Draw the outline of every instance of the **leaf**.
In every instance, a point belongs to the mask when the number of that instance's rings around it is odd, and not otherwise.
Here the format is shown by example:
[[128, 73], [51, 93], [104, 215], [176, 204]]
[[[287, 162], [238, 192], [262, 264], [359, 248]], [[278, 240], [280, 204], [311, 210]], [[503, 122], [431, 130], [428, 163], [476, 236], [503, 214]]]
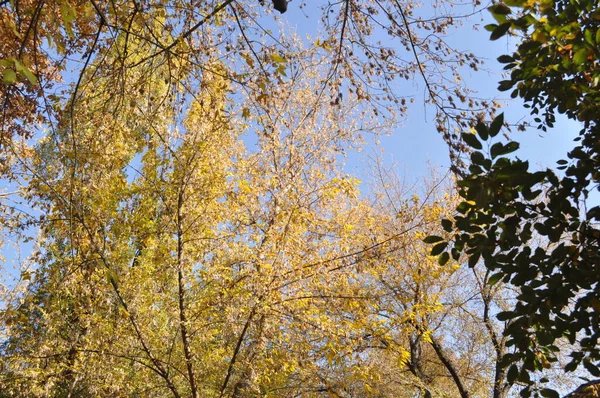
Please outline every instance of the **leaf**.
[[587, 63], [588, 53], [589, 55], [588, 49], [584, 47], [577, 51], [575, 53], [573, 57], [573, 61], [576, 65], [580, 65], [586, 63]]
[[3, 71], [3, 82], [5, 85], [9, 85], [14, 83], [17, 81], [17, 77], [16, 72], [12, 69], [7, 69]]
[[276, 70], [277, 73], [285, 77], [287, 77], [286, 68], [284, 63], [283, 63], [279, 65], [279, 66]]
[[75, 19], [76, 13], [74, 8], [69, 4], [65, 1], [65, 2], [61, 3], [60, 7], [62, 18], [65, 24], [66, 25], [70, 25]]
[[435, 243], [445, 240], [441, 237], [439, 236], [435, 236], [431, 235], [433, 236], [428, 236], [423, 239], [423, 242], [429, 244]]
[[545, 388], [540, 391], [542, 397], [549, 398], [560, 398], [560, 397], [559, 393], [552, 389], [546, 388]]
[[29, 69], [16, 59], [14, 59], [15, 70], [20, 73], [27, 78], [32, 85], [36, 85], [38, 81], [37, 78]]
[[478, 262], [480, 258], [481, 254], [481, 252], [480, 251], [476, 251], [469, 257], [468, 262], [468, 266], [471, 268], [473, 268]]
[[488, 128], [486, 124], [479, 120], [475, 127], [476, 133], [480, 136], [482, 140], [486, 141], [488, 139], [489, 135]]
[[488, 285], [493, 286], [496, 284], [503, 278], [504, 274], [503, 272], [498, 272], [490, 277], [487, 282]]
[[509, 369], [507, 373], [507, 380], [509, 384], [511, 384], [515, 382], [518, 376], [519, 372], [517, 365], [513, 364], [512, 364]]
[[491, 147], [490, 152], [490, 154], [492, 158], [493, 159], [500, 155], [503, 149], [504, 149], [504, 145], [501, 143], [496, 143]]
[[505, 155], [513, 152], [519, 149], [520, 144], [517, 142], [510, 142], [506, 144], [497, 143], [492, 146], [490, 150], [490, 154], [492, 158], [493, 159], [497, 157], [498, 156]]
[[505, 35], [511, 27], [511, 23], [510, 22], [506, 22], [497, 27], [491, 34], [490, 36], [490, 40], [494, 41]]
[[544, 31], [537, 29], [532, 34], [532, 40], [536, 42], [542, 43], [546, 43], [548, 40], [548, 38]]
[[489, 7], [488, 10], [494, 14], [507, 15], [511, 13], [512, 12], [511, 10], [506, 4], [502, 3], [498, 3]]
[[439, 256], [438, 260], [438, 264], [441, 266], [443, 266], [449, 261], [449, 257], [450, 257], [448, 252], [444, 252]]
[[279, 63], [284, 63], [286, 62], [285, 59], [278, 54], [276, 53], [272, 54], [271, 53], [271, 57], [274, 62]]
[[499, 82], [498, 90], [501, 91], [506, 91], [512, 88], [514, 84], [511, 80], [504, 80]]
[[471, 159], [472, 163], [476, 165], [480, 165], [483, 164], [484, 160], [485, 159], [483, 154], [481, 152], [477, 151], [476, 151], [471, 154]]
[[527, 3], [527, 0], [504, 0], [504, 2], [507, 6], [522, 7]]
[[507, 321], [513, 318], [515, 314], [511, 311], [502, 311], [497, 314], [496, 317], [499, 321]]
[[491, 137], [495, 137], [500, 131], [503, 125], [504, 121], [504, 113], [500, 113], [497, 117], [495, 117], [491, 124], [489, 128], [489, 134]]
[[21, 72], [28, 80], [32, 85], [36, 85], [38, 84], [38, 80], [36, 76], [27, 68], [23, 68], [23, 69]]
[[441, 224], [443, 228], [446, 232], [451, 232], [453, 228], [453, 224], [451, 220], [445, 219], [444, 218], [441, 222]]
[[432, 256], [436, 256], [440, 254], [445, 250], [448, 245], [448, 243], [447, 242], [443, 242], [434, 246], [431, 251], [430, 255]]
[[497, 58], [498, 63], [499, 62], [505, 64], [514, 62], [515, 60], [512, 56], [506, 55], [502, 55]]
[[583, 363], [584, 367], [595, 377], [600, 377], [600, 370], [598, 366], [592, 363], [588, 360], [584, 360]]
[[[575, 359], [572, 360], [564, 366], [565, 373], [566, 372], [571, 372], [576, 370], [578, 366], [577, 360]], [[573, 342], [570, 344], [574, 344], [574, 340]]]
[[506, 14], [492, 13], [492, 16], [497, 23], [500, 24], [506, 23], [508, 19]]
[[468, 144], [471, 148], [477, 149], [481, 149], [483, 148], [481, 143], [474, 134], [468, 133], [462, 133], [461, 136], [464, 142]]
[[254, 59], [250, 56], [244, 53], [240, 53], [240, 56], [244, 59], [246, 63], [250, 68], [254, 68], [255, 64]]
[[592, 31], [590, 30], [586, 30], [584, 33], [586, 43], [587, 43], [592, 46], [596, 43], [595, 42]]

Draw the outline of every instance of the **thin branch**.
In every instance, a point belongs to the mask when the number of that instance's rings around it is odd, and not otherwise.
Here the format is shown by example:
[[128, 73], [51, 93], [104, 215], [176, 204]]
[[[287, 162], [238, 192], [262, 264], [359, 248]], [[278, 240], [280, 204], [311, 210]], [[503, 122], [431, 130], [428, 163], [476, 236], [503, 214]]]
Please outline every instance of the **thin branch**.
[[230, 7], [236, 20], [236, 22], [244, 39], [244, 40], [247, 44], [250, 50], [256, 59], [261, 69], [265, 75], [266, 76], [267, 75], [267, 71], [266, 71], [262, 62], [255, 51], [250, 40], [248, 38], [240, 21], [234, 6], [232, 4]]
[[157, 52], [144, 58], [138, 62], [133, 65], [133, 67], [138, 66], [142, 64], [150, 59], [155, 57], [165, 52], [168, 52], [180, 42], [188, 37], [195, 31], [205, 24], [209, 20], [234, 1], [235, 0], [226, 0], [214, 8], [212, 12], [207, 15], [197, 23], [188, 30], [175, 39], [172, 43], [165, 47], [163, 47]]
[[229, 382], [236, 361], [247, 331], [255, 313], [256, 305], [252, 310], [247, 320], [239, 337], [230, 362], [228, 368], [226, 376], [221, 389], [219, 397], [221, 398], [224, 396], [225, 390]]

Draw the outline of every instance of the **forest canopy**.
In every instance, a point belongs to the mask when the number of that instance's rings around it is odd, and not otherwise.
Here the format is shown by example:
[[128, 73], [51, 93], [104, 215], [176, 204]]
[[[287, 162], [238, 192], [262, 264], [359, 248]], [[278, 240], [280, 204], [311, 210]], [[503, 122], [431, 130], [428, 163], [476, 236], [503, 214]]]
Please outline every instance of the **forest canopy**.
[[[507, 397], [519, 393], [552, 396], [577, 384], [562, 374], [564, 366], [582, 376], [598, 376], [597, 324], [597, 207], [590, 209], [584, 222], [576, 205], [597, 180], [596, 97], [597, 11], [593, 2], [571, 6], [558, 0], [488, 4], [435, 0], [423, 6], [412, 2], [356, 0], [333, 2], [150, 0], [130, 1], [0, 0], [0, 102], [0, 221], [4, 258], [0, 303], [0, 396], [314, 397]], [[584, 123], [582, 146], [572, 151], [566, 177], [559, 181], [554, 172], [530, 173], [523, 162], [506, 156], [519, 145], [495, 143], [487, 155], [480, 141], [496, 136], [504, 124], [497, 101], [480, 98], [461, 76], [479, 71], [482, 62], [473, 52], [451, 46], [448, 33], [489, 8], [498, 23], [487, 26], [494, 40], [512, 31], [522, 43], [514, 55], [499, 57], [512, 75], [499, 88], [512, 89], [544, 117], [540, 128], [552, 127], [556, 110]], [[343, 169], [346, 153], [364, 145], [365, 137], [395, 131], [416, 98], [412, 82], [419, 82], [425, 107], [435, 114], [431, 127], [447, 145], [454, 176], [433, 174], [416, 188], [408, 189], [395, 168], [374, 161], [367, 194], [360, 180]], [[318, 9], [320, 30], [311, 38], [293, 30], [280, 19]], [[532, 263], [552, 265], [526, 271], [511, 263], [513, 251], [537, 246]], [[549, 308], [528, 319], [530, 308]], [[533, 188], [550, 182], [544, 196]], [[556, 296], [565, 282], [569, 292]], [[575, 271], [562, 272], [563, 262]], [[518, 224], [537, 217], [536, 224]], [[512, 203], [521, 194], [525, 202]]]

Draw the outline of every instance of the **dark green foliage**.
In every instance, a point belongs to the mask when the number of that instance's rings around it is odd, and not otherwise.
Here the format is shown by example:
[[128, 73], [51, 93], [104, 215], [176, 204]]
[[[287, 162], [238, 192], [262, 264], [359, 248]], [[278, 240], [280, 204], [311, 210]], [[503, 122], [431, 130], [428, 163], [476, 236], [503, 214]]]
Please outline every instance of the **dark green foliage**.
[[[593, 376], [600, 376], [600, 205], [589, 202], [589, 192], [600, 189], [600, 12], [597, 0], [542, 0], [535, 2], [512, 0], [504, 4], [493, 5], [490, 10], [500, 25], [487, 26], [493, 40], [506, 34], [509, 28], [522, 33], [522, 42], [515, 53], [497, 58], [511, 72], [510, 79], [500, 82], [500, 91], [512, 90], [512, 97], [521, 97], [535, 116], [541, 130], [554, 126], [556, 111], [582, 123], [582, 129], [574, 147], [567, 154], [568, 159], [557, 162], [565, 176], [558, 176], [551, 170], [531, 171], [527, 161], [505, 156], [519, 149], [518, 142], [488, 142], [489, 152], [482, 152], [483, 144], [474, 134], [463, 134], [463, 139], [473, 150], [467, 173], [458, 183], [463, 201], [454, 220], [443, 220], [444, 230], [456, 233], [447, 248], [438, 242], [431, 254], [441, 254], [440, 249], [459, 251], [467, 255], [469, 265], [473, 266], [481, 259], [493, 273], [489, 283], [508, 282], [519, 289], [518, 302], [512, 310], [498, 314], [498, 319], [507, 322], [508, 345], [517, 349], [505, 357], [508, 382], [532, 383], [530, 373], [546, 368], [555, 360], [558, 339], [566, 338], [572, 345], [567, 371], [586, 370]], [[481, 123], [475, 127], [479, 137], [484, 142], [497, 135], [503, 123], [502, 114], [487, 127]], [[537, 391], [542, 397], [559, 396], [549, 388]], [[532, 394], [531, 387], [522, 390], [524, 397]]]

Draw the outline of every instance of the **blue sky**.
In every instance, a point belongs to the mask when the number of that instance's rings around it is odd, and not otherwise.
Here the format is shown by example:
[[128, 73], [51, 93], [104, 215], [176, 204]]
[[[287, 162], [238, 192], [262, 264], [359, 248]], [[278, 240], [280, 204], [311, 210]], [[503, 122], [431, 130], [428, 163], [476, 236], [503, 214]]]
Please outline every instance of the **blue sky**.
[[[432, 166], [444, 173], [449, 165], [448, 149], [440, 134], [436, 132], [435, 125], [433, 121], [434, 109], [424, 107], [422, 101], [418, 98], [410, 108], [406, 120], [389, 136], [371, 137], [370, 142], [360, 153], [350, 153], [346, 169], [348, 173], [361, 176], [365, 164], [374, 156], [381, 153], [386, 163], [397, 163], [400, 172], [406, 177], [408, 183], [427, 176]], [[498, 81], [503, 80], [501, 64], [495, 59], [500, 55], [510, 53], [516, 40], [504, 38], [494, 41], [489, 41], [489, 33], [482, 28], [487, 24], [494, 22], [488, 11], [474, 16], [462, 26], [450, 31], [446, 39], [458, 49], [471, 51], [486, 61], [481, 71], [468, 73], [462, 76], [468, 87], [476, 91], [479, 97], [499, 100], [502, 104], [506, 122], [517, 123], [523, 120], [531, 120], [521, 101], [510, 99], [509, 94], [497, 92]], [[534, 128], [521, 132], [512, 129], [511, 138], [521, 143], [521, 148], [515, 155], [521, 158], [529, 160], [532, 167], [538, 168], [554, 167], [558, 159], [565, 158], [567, 150], [573, 147], [573, 140], [580, 129], [578, 123], [559, 117], [554, 129], [545, 133]], [[287, 12], [278, 17], [283, 24], [315, 38], [319, 28], [318, 23], [321, 12], [314, 3], [302, 9], [298, 9], [298, 1], [294, 1], [289, 4]], [[413, 85], [415, 93], [423, 93], [424, 89], [423, 81], [417, 77], [409, 84]], [[473, 8], [470, 4], [462, 5], [465, 13], [472, 12]], [[439, 11], [423, 8], [423, 13]], [[478, 27], [478, 31], [474, 30], [474, 25]], [[379, 146], [373, 143], [379, 140]], [[461, 12], [453, 8], [453, 12]]]

